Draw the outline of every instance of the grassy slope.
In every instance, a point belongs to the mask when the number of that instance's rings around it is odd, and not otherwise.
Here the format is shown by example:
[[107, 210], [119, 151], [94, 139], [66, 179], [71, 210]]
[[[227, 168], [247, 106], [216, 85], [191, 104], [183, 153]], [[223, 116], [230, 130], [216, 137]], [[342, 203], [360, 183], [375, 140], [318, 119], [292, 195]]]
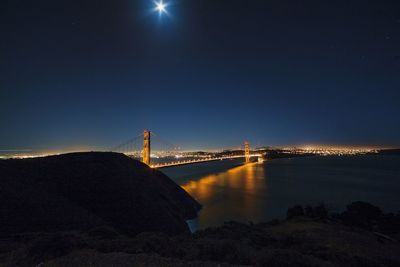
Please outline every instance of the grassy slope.
[[[353, 229], [335, 222], [323, 222], [307, 218], [296, 218], [282, 222], [248, 225], [236, 223], [228, 223], [220, 227], [207, 229], [192, 235], [188, 234], [173, 236], [157, 233], [143, 233], [133, 238], [121, 235], [110, 229], [101, 229], [87, 233], [59, 233], [55, 235], [42, 235], [27, 237], [11, 237], [7, 240], [0, 239], [0, 247], [3, 251], [3, 255], [0, 259], [4, 266], [31, 265], [44, 263], [40, 266], [194, 266], [248, 265], [255, 266], [394, 266], [400, 266], [400, 245], [397, 241], [384, 238], [372, 232], [359, 229]], [[24, 239], [23, 245], [20, 239]]]

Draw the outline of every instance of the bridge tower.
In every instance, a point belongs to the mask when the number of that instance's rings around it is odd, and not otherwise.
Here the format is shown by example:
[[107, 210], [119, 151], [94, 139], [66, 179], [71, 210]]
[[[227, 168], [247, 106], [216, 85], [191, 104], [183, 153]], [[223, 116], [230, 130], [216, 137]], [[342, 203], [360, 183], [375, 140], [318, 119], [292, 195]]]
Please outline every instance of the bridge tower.
[[248, 163], [250, 162], [250, 146], [249, 142], [246, 141], [245, 144], [245, 162]]
[[144, 136], [143, 143], [143, 158], [142, 162], [148, 165], [150, 165], [150, 156], [151, 142], [150, 138], [151, 134], [151, 132], [147, 130], [145, 130], [143, 136]]

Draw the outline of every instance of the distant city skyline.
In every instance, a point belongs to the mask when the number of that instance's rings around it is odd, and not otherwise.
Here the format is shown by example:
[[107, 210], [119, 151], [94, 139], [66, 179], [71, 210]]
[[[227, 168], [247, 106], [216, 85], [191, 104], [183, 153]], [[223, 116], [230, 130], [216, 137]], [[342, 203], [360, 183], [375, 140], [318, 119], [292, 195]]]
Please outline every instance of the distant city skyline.
[[[282, 150], [291, 151], [295, 153], [299, 151], [316, 154], [323, 155], [365, 153], [377, 152], [381, 150], [385, 150], [396, 149], [396, 147], [379, 147], [345, 146], [312, 145], [304, 145], [302, 146], [262, 146], [250, 147], [251, 151], [256, 151], [260, 150], [264, 151], [269, 150]], [[82, 147], [67, 148], [48, 150], [43, 149], [41, 150], [32, 150], [28, 149], [24, 150], [0, 150], [0, 158], [11, 158], [15, 157], [20, 158], [38, 157], [68, 153], [94, 151], [109, 151], [123, 153], [130, 155], [134, 155], [140, 159], [143, 155], [143, 151], [141, 147], [131, 150], [121, 151], [106, 149], [99, 147]], [[222, 152], [244, 150], [244, 146], [238, 146], [238, 147], [214, 149], [182, 149], [172, 150], [154, 149], [150, 157], [165, 157], [173, 155], [178, 155], [184, 153], [195, 153], [199, 152], [214, 153], [218, 153]]]

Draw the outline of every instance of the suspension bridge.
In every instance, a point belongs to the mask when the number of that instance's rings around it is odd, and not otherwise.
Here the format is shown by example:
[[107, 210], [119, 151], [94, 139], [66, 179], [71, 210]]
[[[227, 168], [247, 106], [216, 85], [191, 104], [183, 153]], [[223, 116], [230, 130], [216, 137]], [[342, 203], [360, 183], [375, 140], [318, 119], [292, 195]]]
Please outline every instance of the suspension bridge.
[[[232, 150], [228, 150], [216, 153], [202, 152], [195, 153], [193, 152], [182, 152], [179, 146], [174, 145], [150, 131], [146, 130], [143, 133], [136, 137], [123, 143], [112, 149], [112, 151], [126, 154], [128, 156], [140, 160], [152, 168], [158, 168], [156, 169], [207, 162], [244, 158], [246, 164], [247, 163], [251, 162], [251, 158], [258, 158], [258, 161], [262, 161], [263, 156], [262, 154], [251, 151], [249, 142], [244, 142], [244, 149]], [[154, 139], [164, 147], [153, 150], [152, 148]]]

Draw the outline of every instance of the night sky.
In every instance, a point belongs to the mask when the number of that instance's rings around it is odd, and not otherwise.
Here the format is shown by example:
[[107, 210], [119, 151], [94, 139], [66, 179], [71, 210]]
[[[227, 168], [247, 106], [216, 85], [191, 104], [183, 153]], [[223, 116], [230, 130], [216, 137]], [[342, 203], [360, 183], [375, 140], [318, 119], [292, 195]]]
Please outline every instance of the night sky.
[[35, 1], [1, 0], [0, 5], [0, 150], [15, 149], [53, 149], [87, 147], [102, 149], [113, 146], [139, 134], [147, 128], [185, 149], [202, 148], [217, 148], [237, 146], [247, 139], [254, 145], [287, 145], [318, 144], [384, 146], [400, 146], [400, 0], [352, 1], [320, 1], [254, 0], [250, 1], [194, 0], [166, 0], [168, 13], [161, 16], [153, 10], [155, 4], [150, 0], [79, 0]]

